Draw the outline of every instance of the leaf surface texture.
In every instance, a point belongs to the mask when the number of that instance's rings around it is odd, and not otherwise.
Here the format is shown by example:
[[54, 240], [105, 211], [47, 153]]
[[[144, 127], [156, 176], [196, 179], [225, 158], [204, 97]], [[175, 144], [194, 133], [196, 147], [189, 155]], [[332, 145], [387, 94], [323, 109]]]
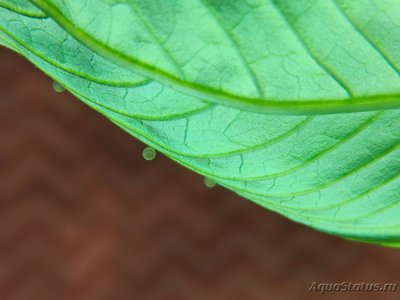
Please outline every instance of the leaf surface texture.
[[221, 185], [265, 207], [311, 227], [350, 239], [397, 247], [400, 239], [399, 159], [400, 123], [400, 67], [400, 2], [393, 0], [374, 1], [282, 0], [214, 0], [104, 1], [86, 0], [42, 0], [22, 1], [0, 0], [0, 43], [20, 53], [84, 102], [104, 115], [123, 129], [191, 170], [213, 179]]

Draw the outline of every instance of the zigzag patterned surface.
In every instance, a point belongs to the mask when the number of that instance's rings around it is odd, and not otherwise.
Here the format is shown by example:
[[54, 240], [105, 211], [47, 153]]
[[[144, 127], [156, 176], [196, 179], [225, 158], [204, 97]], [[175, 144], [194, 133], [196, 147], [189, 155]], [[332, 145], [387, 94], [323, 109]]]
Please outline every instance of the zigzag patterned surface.
[[[41, 299], [113, 300], [136, 299], [189, 299], [210, 300], [297, 299], [320, 295], [307, 293], [312, 281], [342, 282], [349, 281], [397, 282], [400, 278], [400, 251], [349, 242], [308, 229], [267, 211], [218, 187], [210, 189], [204, 186], [202, 178], [179, 166], [160, 155], [152, 162], [142, 160], [141, 153], [144, 146], [66, 93], [58, 94], [53, 91], [50, 80], [22, 58], [4, 49], [0, 50], [0, 300]], [[375, 299], [377, 294], [343, 293], [341, 297], [345, 299]], [[379, 299], [398, 299], [399, 294], [381, 293]], [[329, 294], [323, 298], [332, 299], [339, 295]]]

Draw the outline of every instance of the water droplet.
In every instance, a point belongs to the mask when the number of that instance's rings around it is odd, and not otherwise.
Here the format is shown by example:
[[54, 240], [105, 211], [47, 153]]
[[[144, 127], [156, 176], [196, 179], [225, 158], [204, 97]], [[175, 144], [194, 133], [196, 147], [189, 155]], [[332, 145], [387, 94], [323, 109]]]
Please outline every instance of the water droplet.
[[210, 188], [212, 188], [216, 186], [217, 182], [214, 180], [210, 178], [206, 177], [205, 176], [204, 181], [205, 185]]
[[143, 150], [142, 154], [144, 159], [149, 161], [153, 160], [156, 156], [156, 150], [151, 147], [147, 147]]
[[61, 93], [66, 89], [59, 83], [55, 81], [53, 83], [53, 88], [56, 92]]

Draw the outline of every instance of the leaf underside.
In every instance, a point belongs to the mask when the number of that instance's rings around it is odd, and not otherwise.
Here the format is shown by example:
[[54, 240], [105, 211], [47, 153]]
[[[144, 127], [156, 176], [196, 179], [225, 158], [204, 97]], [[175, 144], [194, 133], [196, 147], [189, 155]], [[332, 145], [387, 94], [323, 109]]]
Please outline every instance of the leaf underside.
[[24, 56], [77, 97], [132, 135], [190, 169], [214, 180], [219, 184], [267, 208], [313, 228], [349, 239], [396, 247], [400, 247], [400, 148], [400, 0], [182, 0], [68, 0], [0, 0], [0, 43]]

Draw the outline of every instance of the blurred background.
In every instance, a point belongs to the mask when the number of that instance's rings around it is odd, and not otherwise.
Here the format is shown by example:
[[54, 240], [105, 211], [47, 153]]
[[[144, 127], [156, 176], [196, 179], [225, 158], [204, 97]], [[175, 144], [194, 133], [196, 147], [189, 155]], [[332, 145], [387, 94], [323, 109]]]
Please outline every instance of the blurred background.
[[[150, 162], [143, 160], [142, 151], [145, 146], [67, 93], [56, 93], [52, 87], [52, 80], [20, 56], [0, 47], [0, 300], [17, 299], [72, 299], [119, 300], [132, 299], [215, 300], [291, 299], [320, 298], [319, 294], [308, 293], [311, 282], [400, 282], [400, 251], [347, 241], [312, 230], [268, 211], [219, 187], [207, 188], [202, 178], [159, 154]], [[362, 299], [399, 299], [399, 293], [356, 293], [326, 294], [323, 298]]]

